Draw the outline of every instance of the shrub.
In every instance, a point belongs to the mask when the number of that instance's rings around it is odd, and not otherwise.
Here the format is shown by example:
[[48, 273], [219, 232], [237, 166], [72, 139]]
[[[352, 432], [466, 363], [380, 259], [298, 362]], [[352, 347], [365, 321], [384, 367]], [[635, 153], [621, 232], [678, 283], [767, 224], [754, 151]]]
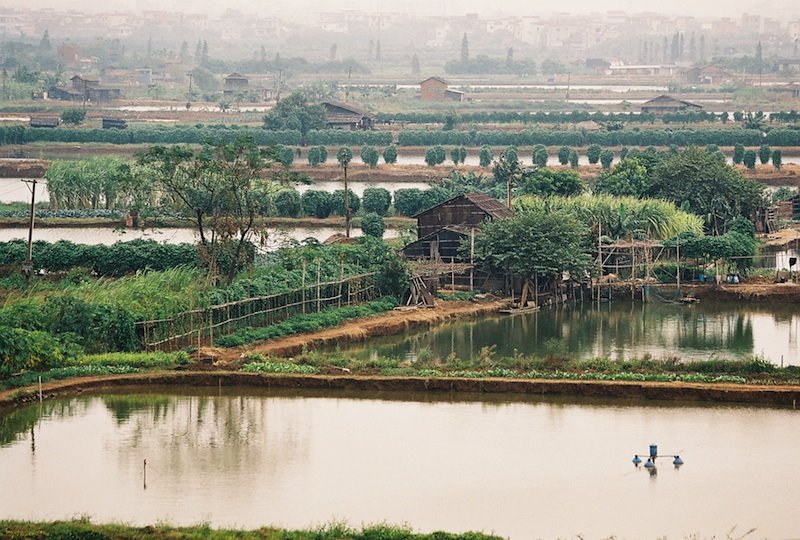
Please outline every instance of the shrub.
[[540, 167], [544, 167], [547, 165], [548, 157], [548, 153], [546, 147], [543, 145], [537, 145], [534, 150], [533, 157], [533, 163]]
[[364, 189], [362, 200], [362, 205], [365, 212], [370, 213], [374, 213], [380, 216], [385, 216], [391, 204], [391, 195], [389, 191], [383, 188], [371, 188], [373, 187]]
[[383, 154], [383, 158], [385, 163], [390, 164], [396, 164], [398, 155], [397, 148], [394, 144], [384, 147]]
[[732, 159], [734, 164], [742, 164], [745, 152], [745, 149], [743, 145], [739, 143], [735, 144]]
[[48, 332], [0, 326], [0, 378], [6, 378], [13, 374], [23, 370], [45, 370], [64, 365], [66, 361], [79, 355], [81, 351], [77, 347], [63, 344]]
[[590, 164], [597, 164], [600, 158], [600, 155], [602, 151], [600, 145], [596, 144], [591, 144], [587, 149], [587, 156]]
[[[341, 190], [335, 190], [331, 195], [332, 212], [338, 215], [345, 216], [344, 193], [344, 189]], [[351, 216], [357, 213], [361, 205], [360, 198], [348, 187], [348, 203]]]
[[398, 189], [394, 193], [394, 203], [397, 213], [404, 216], [413, 216], [425, 208], [426, 204], [424, 193], [422, 190], [415, 188]]
[[487, 145], [482, 145], [479, 151], [479, 162], [481, 167], [487, 167], [492, 164], [493, 156], [491, 148]]
[[756, 152], [753, 150], [748, 150], [744, 153], [743, 162], [747, 168], [751, 170], [755, 169], [756, 162], [757, 156]]
[[772, 153], [772, 161], [773, 165], [777, 170], [781, 169], [782, 163], [782, 153], [780, 149], [775, 149]]
[[772, 153], [769, 145], [762, 144], [759, 149], [758, 156], [761, 164], [768, 164]]
[[280, 190], [274, 197], [274, 202], [278, 215], [284, 217], [291, 217], [295, 218], [300, 216], [303, 207], [302, 206], [301, 197], [298, 191], [291, 188]]
[[570, 150], [568, 146], [563, 145], [559, 148], [558, 153], [558, 158], [559, 162], [562, 166], [566, 166], [569, 162]]
[[363, 163], [367, 164], [371, 168], [377, 167], [378, 162], [379, 158], [379, 154], [376, 148], [373, 146], [366, 145], [368, 146], [362, 146], [360, 154]]
[[86, 111], [82, 109], [74, 108], [70, 108], [65, 110], [61, 114], [61, 120], [66, 124], [74, 125], [78, 125], [84, 121], [86, 116]]
[[309, 216], [313, 216], [319, 218], [327, 218], [331, 213], [333, 209], [333, 202], [332, 195], [326, 191], [314, 190], [308, 190], [301, 195], [301, 202], [303, 214]]
[[602, 165], [603, 169], [609, 169], [614, 159], [614, 155], [613, 151], [607, 149], [601, 152], [600, 157], [600, 161]]
[[367, 213], [362, 220], [361, 225], [362, 230], [365, 235], [377, 238], [382, 238], [385, 230], [385, 225], [382, 217], [375, 213]]

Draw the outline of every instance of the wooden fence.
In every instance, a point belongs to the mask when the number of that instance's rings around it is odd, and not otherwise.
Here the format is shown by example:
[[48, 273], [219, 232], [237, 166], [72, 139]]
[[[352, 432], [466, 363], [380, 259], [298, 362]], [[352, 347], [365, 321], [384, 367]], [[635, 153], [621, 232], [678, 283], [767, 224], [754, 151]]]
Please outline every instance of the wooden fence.
[[180, 313], [173, 317], [165, 319], [136, 322], [136, 329], [141, 348], [145, 350], [173, 351], [189, 346], [213, 345], [215, 338], [232, 333], [239, 329], [247, 327], [263, 327], [285, 320], [293, 315], [319, 312], [325, 308], [359, 304], [377, 298], [374, 272], [349, 277], [336, 281], [317, 283], [305, 287], [267, 296], [255, 297]]

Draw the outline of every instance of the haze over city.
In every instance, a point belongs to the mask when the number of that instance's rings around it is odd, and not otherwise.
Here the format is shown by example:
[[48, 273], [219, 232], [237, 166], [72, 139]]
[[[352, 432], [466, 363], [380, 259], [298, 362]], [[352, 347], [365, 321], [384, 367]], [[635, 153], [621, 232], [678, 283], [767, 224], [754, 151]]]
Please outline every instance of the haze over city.
[[386, 0], [346, 0], [342, 1], [318, 0], [278, 1], [265, 4], [257, 0], [232, 0], [224, 2], [177, 0], [120, 0], [111, 4], [73, 0], [58, 2], [51, 0], [8, 0], [3, 4], [9, 8], [42, 9], [71, 9], [90, 12], [111, 11], [172, 10], [194, 13], [218, 14], [230, 9], [300, 19], [307, 18], [310, 13], [346, 10], [361, 10], [371, 12], [404, 12], [420, 14], [445, 16], [472, 13], [488, 16], [502, 14], [527, 15], [551, 13], [556, 11], [578, 14], [616, 10], [632, 13], [649, 11], [677, 15], [702, 17], [721, 16], [736, 16], [742, 13], [756, 13], [766, 16], [794, 16], [800, 13], [800, 3], [793, 0], [768, 0], [760, 3], [749, 0], [733, 0], [723, 3], [716, 0], [676, 0], [655, 5], [629, 0], [564, 0], [558, 3], [530, 2], [522, 0], [506, 0], [500, 3], [489, 3], [477, 0], [466, 0], [457, 2], [453, 0], [405, 0], [401, 2], [390, 2]]

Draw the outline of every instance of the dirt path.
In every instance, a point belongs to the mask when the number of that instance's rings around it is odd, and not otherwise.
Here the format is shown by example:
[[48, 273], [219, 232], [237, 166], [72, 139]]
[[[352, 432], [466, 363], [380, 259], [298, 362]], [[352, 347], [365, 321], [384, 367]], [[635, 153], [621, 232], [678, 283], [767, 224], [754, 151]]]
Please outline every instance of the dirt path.
[[245, 354], [250, 352], [279, 357], [288, 357], [298, 354], [305, 348], [314, 348], [345, 343], [365, 341], [369, 338], [398, 334], [410, 329], [422, 326], [428, 326], [450, 320], [475, 317], [496, 312], [507, 304], [504, 300], [485, 303], [477, 303], [462, 301], [446, 301], [438, 300], [436, 307], [405, 310], [395, 310], [376, 316], [352, 320], [341, 325], [316, 332], [285, 337], [258, 344], [228, 349], [216, 348], [212, 350], [204, 349], [204, 352], [216, 357], [219, 364], [229, 364], [237, 361]]

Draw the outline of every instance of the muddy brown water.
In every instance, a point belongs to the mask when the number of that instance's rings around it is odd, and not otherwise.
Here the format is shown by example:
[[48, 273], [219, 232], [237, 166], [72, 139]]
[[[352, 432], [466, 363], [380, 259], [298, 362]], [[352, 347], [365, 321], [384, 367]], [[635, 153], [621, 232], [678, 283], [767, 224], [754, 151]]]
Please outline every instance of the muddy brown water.
[[[402, 393], [361, 394], [312, 391], [296, 392], [247, 388], [136, 388], [103, 394], [53, 400], [0, 414], [0, 518], [53, 519], [87, 515], [100, 522], [207, 524], [253, 528], [269, 524], [287, 527], [308, 527], [344, 519], [353, 526], [381, 522], [407, 524], [417, 530], [482, 530], [513, 538], [558, 537], [677, 538], [740, 535], [755, 527], [754, 538], [790, 538], [800, 530], [796, 509], [800, 493], [800, 469], [792, 464], [792, 453], [798, 442], [798, 412], [776, 408], [684, 405], [607, 400], [424, 394]], [[647, 453], [649, 443], [658, 443], [660, 453], [680, 452], [686, 464], [676, 471], [668, 458], [660, 459], [655, 477], [631, 464], [633, 453]]]

